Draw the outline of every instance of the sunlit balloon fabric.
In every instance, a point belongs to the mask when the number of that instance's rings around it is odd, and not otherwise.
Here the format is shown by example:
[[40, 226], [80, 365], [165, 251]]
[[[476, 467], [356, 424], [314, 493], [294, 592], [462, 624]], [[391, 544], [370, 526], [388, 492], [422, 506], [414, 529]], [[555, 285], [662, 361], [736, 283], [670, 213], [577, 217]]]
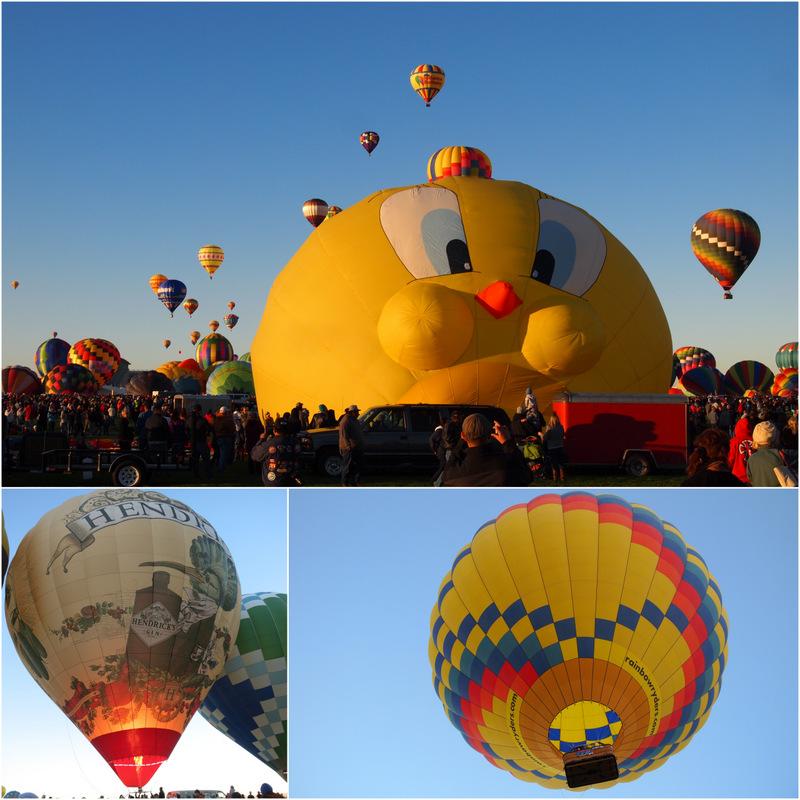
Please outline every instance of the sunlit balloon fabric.
[[367, 152], [370, 157], [372, 152], [376, 148], [380, 140], [379, 136], [376, 132], [370, 131], [366, 131], [360, 134], [360, 142], [362, 146]]
[[222, 363], [214, 367], [213, 371], [208, 376], [206, 390], [207, 394], [216, 395], [234, 393], [255, 394], [252, 369], [252, 365], [246, 361], [237, 360]]
[[15, 394], [40, 393], [42, 388], [40, 379], [33, 370], [25, 366], [19, 365], [15, 365], [2, 368], [2, 390], [4, 393]]
[[127, 787], [143, 787], [167, 758], [228, 658], [239, 627], [240, 588], [232, 557], [211, 523], [182, 503], [152, 490], [101, 490], [71, 499], [47, 513], [23, 539], [7, 571], [5, 603], [6, 623], [19, 656], [35, 680], [100, 753]]
[[712, 353], [700, 347], [687, 346], [679, 348], [673, 353], [680, 363], [677, 370], [678, 379], [691, 369], [701, 366], [716, 367], [716, 360]]
[[731, 289], [751, 263], [758, 251], [760, 244], [760, 230], [754, 219], [745, 212], [727, 208], [723, 208], [708, 212], [698, 219], [692, 229], [691, 242], [694, 253], [703, 266], [725, 290], [724, 297], [731, 300]]
[[202, 716], [246, 750], [282, 775], [287, 770], [287, 594], [275, 593], [243, 594], [240, 629], [232, 653], [225, 666], [224, 674], [219, 677], [199, 709]]
[[798, 369], [798, 342], [790, 342], [780, 347], [776, 354], [776, 364], [779, 370], [783, 371], [787, 369]]
[[95, 377], [90, 370], [81, 364], [69, 363], [52, 368], [42, 379], [42, 387], [45, 393], [81, 394], [86, 395], [95, 393], [99, 388]]
[[432, 182], [444, 177], [468, 177], [491, 178], [492, 170], [491, 162], [486, 154], [476, 148], [457, 146], [440, 149], [430, 157], [427, 170], [428, 180]]
[[234, 351], [230, 342], [221, 334], [211, 333], [206, 336], [197, 343], [195, 355], [195, 359], [200, 366], [205, 370], [216, 362], [225, 361], [230, 361], [233, 359]]
[[110, 342], [102, 339], [90, 338], [78, 341], [70, 349], [68, 356], [69, 363], [82, 365], [88, 369], [94, 377], [99, 388], [109, 381], [119, 367], [120, 361], [120, 353], [116, 346]]
[[55, 367], [67, 364], [71, 345], [65, 341], [56, 337], [55, 334], [52, 338], [47, 340], [40, 345], [35, 352], [34, 359], [35, 366], [40, 376], [44, 377]]
[[149, 280], [149, 284], [152, 290], [157, 294], [158, 292], [158, 288], [163, 282], [167, 280], [167, 276], [160, 274], [154, 274]]
[[211, 280], [213, 275], [222, 263], [224, 259], [224, 251], [219, 247], [215, 245], [208, 245], [201, 248], [198, 253], [199, 262], [208, 273]]
[[414, 68], [410, 76], [411, 84], [414, 90], [426, 102], [426, 107], [430, 106], [430, 101], [436, 96], [443, 86], [445, 81], [445, 73], [441, 68], [435, 65], [424, 64]]
[[312, 198], [304, 203], [303, 208], [303, 214], [312, 226], [317, 227], [325, 220], [329, 207], [325, 201], [318, 198]]
[[450, 572], [444, 577], [431, 618], [429, 653], [434, 686], [449, 719], [467, 742], [490, 762], [521, 779], [557, 789], [567, 788], [563, 770], [561, 721], [567, 720], [569, 745], [612, 741], [621, 780], [633, 780], [684, 747], [705, 722], [719, 692], [727, 655], [728, 623], [719, 588], [701, 555], [688, 545], [677, 529], [648, 508], [611, 495], [570, 494], [540, 496], [528, 503], [511, 507], [479, 529], [472, 540], [457, 554]]
[[724, 376], [725, 384], [733, 395], [743, 395], [747, 389], [753, 389], [760, 393], [768, 392], [774, 379], [774, 375], [768, 367], [760, 362], [752, 360], [742, 360], [732, 365], [726, 372]]

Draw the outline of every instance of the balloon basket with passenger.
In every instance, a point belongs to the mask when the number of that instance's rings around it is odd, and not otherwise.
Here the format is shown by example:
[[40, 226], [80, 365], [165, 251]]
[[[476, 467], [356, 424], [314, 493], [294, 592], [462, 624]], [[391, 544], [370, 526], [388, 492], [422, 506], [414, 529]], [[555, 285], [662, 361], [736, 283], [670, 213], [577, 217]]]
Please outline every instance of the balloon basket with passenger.
[[586, 745], [577, 745], [569, 752], [564, 754], [564, 770], [567, 782], [568, 788], [577, 788], [616, 780], [619, 776], [618, 765], [611, 745], [606, 744]]

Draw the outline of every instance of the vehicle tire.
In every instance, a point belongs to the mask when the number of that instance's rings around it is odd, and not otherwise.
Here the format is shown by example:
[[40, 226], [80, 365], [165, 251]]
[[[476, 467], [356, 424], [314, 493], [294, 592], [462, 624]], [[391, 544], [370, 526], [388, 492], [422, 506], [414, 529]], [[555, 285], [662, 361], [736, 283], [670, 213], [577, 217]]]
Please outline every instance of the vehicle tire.
[[343, 457], [336, 451], [328, 450], [321, 453], [317, 459], [317, 469], [324, 476], [332, 478], [337, 478], [341, 476], [343, 467]]
[[632, 455], [627, 460], [625, 464], [625, 468], [628, 475], [637, 478], [641, 478], [650, 474], [652, 469], [652, 461], [645, 455]]
[[125, 459], [115, 464], [112, 470], [112, 482], [115, 486], [128, 488], [143, 485], [146, 476], [146, 472], [141, 462], [136, 459]]

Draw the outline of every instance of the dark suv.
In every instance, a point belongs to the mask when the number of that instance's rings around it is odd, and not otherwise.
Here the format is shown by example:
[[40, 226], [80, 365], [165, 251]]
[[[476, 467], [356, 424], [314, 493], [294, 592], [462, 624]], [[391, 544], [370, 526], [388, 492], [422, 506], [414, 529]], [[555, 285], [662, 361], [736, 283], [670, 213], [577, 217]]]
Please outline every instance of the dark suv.
[[[439, 424], [439, 419], [442, 414], [449, 418], [453, 411], [458, 410], [462, 419], [471, 413], [481, 413], [492, 421], [496, 420], [509, 426], [509, 418], [504, 409], [492, 406], [412, 404], [373, 406], [359, 416], [364, 434], [366, 466], [374, 468], [404, 468], [418, 466], [435, 471], [437, 461], [429, 446], [430, 436]], [[338, 444], [338, 429], [327, 428], [302, 431], [298, 434], [302, 449], [301, 456], [305, 464], [311, 464], [319, 473], [335, 478], [341, 474], [342, 462]]]

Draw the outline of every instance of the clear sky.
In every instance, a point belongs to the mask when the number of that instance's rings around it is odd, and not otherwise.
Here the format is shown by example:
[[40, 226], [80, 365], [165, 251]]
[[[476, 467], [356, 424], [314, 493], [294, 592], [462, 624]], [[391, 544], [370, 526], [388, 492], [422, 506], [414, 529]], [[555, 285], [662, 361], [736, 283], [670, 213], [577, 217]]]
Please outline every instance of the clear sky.
[[[433, 687], [427, 650], [430, 616], [441, 582], [461, 547], [469, 542], [479, 527], [513, 504], [529, 501], [536, 493], [529, 490], [383, 490], [354, 493], [331, 490], [290, 492], [290, 542], [291, 784], [294, 797], [444, 797], [483, 798], [572, 796], [518, 780], [490, 764], [470, 747], [448, 720]], [[657, 770], [604, 792], [590, 788], [587, 793], [602, 798], [798, 797], [798, 595], [797, 494], [778, 490], [626, 490], [613, 493], [646, 506], [679, 529], [688, 543], [700, 552], [719, 584], [729, 619], [729, 655], [719, 696], [706, 723], [687, 746]]]
[[[118, 797], [129, 792], [101, 756], [36, 683], [18, 658], [3, 618], [2, 631], [2, 722], [0, 748], [0, 781], [6, 790], [29, 791], [41, 796], [66, 797]], [[164, 495], [184, 502], [211, 523], [233, 554], [243, 592], [287, 591], [287, 492], [255, 489], [164, 489]], [[277, 791], [287, 791], [284, 779], [226, 737], [196, 713], [166, 763], [154, 775], [146, 790], [217, 789], [227, 792], [232, 784], [240, 791], [256, 793], [263, 782], [269, 783]], [[89, 490], [3, 489], [2, 509], [12, 556], [22, 538], [49, 509]]]
[[[208, 321], [222, 318], [231, 300], [241, 321], [227, 335], [239, 355], [249, 350], [274, 278], [313, 230], [300, 212], [304, 201], [315, 196], [345, 208], [378, 190], [424, 183], [429, 155], [447, 145], [477, 146], [489, 155], [496, 179], [521, 181], [584, 209], [617, 236], [638, 258], [656, 289], [671, 326], [674, 345], [710, 349], [722, 371], [740, 359], [757, 359], [775, 371], [775, 351], [797, 337], [798, 257], [798, 8], [796, 3], [92, 3], [4, 3], [2, 7], [2, 363], [33, 366], [35, 349], [55, 331], [70, 344], [87, 337], [109, 339], [136, 370], [193, 355], [189, 331], [208, 332]], [[762, 248], [728, 300], [691, 252], [690, 228], [703, 213], [723, 206], [745, 210], [761, 228]], [[181, 307], [172, 319], [147, 284], [155, 272], [183, 281], [200, 306], [191, 319]], [[428, 109], [408, 83], [412, 68], [434, 62], [446, 71], [446, 85]], [[196, 258], [205, 244], [223, 246], [226, 259], [211, 281]], [[370, 158], [358, 143], [362, 130], [377, 130], [382, 140]]]

